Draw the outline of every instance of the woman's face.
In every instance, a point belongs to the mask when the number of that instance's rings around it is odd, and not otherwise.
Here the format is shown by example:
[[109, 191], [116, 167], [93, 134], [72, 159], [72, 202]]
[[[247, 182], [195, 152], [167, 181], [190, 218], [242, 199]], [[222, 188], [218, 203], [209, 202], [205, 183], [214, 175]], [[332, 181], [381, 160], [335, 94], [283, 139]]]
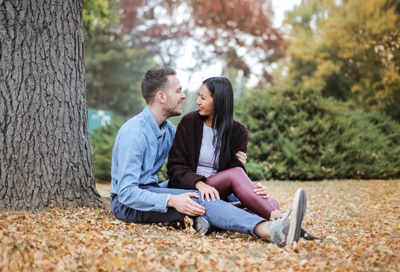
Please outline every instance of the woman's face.
[[200, 88], [196, 102], [198, 106], [199, 110], [199, 114], [202, 116], [207, 116], [212, 118], [214, 110], [213, 99], [211, 92], [209, 90], [205, 84], [202, 84]]

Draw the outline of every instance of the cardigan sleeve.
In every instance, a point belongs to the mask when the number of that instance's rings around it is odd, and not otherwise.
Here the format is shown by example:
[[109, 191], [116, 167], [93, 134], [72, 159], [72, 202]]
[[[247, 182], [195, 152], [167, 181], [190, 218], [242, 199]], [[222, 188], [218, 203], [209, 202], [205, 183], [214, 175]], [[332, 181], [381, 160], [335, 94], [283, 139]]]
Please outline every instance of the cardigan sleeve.
[[232, 156], [228, 166], [228, 169], [236, 167], [240, 167], [244, 169], [246, 172], [245, 166], [240, 162], [236, 156], [237, 151], [247, 152], [248, 138], [248, 132], [246, 127], [240, 123], [235, 121], [234, 125], [232, 129], [232, 141], [231, 139]]
[[169, 154], [167, 165], [167, 172], [170, 179], [167, 187], [175, 188], [190, 189], [196, 189], [195, 184], [199, 181], [205, 181], [207, 177], [200, 175], [196, 174], [197, 165], [193, 162], [194, 148], [195, 148], [194, 143], [189, 139], [193, 139], [193, 135], [188, 135], [188, 133], [197, 133], [191, 130], [190, 122], [189, 118], [184, 117], [178, 126], [172, 147]]

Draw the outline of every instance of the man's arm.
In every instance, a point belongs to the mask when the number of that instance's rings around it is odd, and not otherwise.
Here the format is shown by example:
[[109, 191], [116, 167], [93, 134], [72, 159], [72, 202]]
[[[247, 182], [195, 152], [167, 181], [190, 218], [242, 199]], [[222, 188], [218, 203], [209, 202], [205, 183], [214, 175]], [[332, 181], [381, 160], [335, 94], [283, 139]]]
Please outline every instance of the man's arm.
[[237, 159], [245, 166], [246, 165], [247, 155], [246, 153], [242, 151], [238, 151], [236, 154]]
[[167, 212], [167, 203], [170, 198], [170, 194], [161, 194], [155, 193], [139, 188], [140, 179], [146, 177], [150, 178], [151, 174], [151, 170], [147, 173], [143, 173], [143, 169], [146, 170], [146, 168], [151, 169], [151, 166], [145, 165], [144, 164], [153, 162], [145, 162], [145, 151], [150, 152], [146, 146], [145, 136], [141, 133], [133, 135], [133, 132], [126, 131], [119, 135], [115, 152], [113, 154], [113, 160], [116, 160], [116, 168], [117, 192], [119, 201], [123, 204], [131, 208], [144, 211], [150, 211]]

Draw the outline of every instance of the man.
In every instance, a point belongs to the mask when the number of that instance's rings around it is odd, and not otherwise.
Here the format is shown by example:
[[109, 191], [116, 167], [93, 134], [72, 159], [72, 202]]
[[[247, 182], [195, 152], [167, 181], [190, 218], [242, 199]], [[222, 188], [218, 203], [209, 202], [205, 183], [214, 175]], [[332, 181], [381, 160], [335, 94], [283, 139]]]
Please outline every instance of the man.
[[[283, 217], [272, 222], [268, 222], [259, 216], [249, 213], [222, 200], [210, 201], [201, 201], [198, 191], [166, 188], [166, 183], [158, 183], [157, 172], [164, 163], [172, 144], [176, 129], [167, 118], [182, 114], [181, 105], [185, 97], [175, 71], [170, 67], [152, 68], [146, 72], [142, 80], [142, 93], [147, 105], [141, 113], [127, 121], [120, 129], [115, 141], [112, 156], [111, 209], [116, 218], [127, 222], [142, 223], [158, 223], [182, 221], [185, 216], [198, 217], [200, 222], [209, 223], [219, 228], [248, 234], [252, 236], [269, 240], [280, 246], [290, 245], [299, 239], [301, 234], [301, 225], [306, 208], [306, 198], [305, 193], [301, 188], [296, 192], [291, 210]], [[200, 233], [203, 226], [195, 227]]]

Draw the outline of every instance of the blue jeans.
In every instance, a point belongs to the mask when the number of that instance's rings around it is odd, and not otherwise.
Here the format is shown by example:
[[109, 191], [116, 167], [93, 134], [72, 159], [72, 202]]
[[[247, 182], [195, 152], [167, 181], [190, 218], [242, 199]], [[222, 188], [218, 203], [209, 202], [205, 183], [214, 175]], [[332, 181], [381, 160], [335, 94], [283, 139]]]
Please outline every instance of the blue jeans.
[[[212, 225], [219, 228], [232, 231], [243, 233], [257, 237], [254, 233], [255, 226], [261, 222], [266, 221], [265, 219], [234, 206], [222, 200], [212, 201], [209, 202], [203, 201], [199, 198], [191, 198], [197, 203], [205, 207], [206, 213], [203, 217]], [[166, 213], [162, 213], [153, 211], [142, 211], [130, 208], [122, 204], [118, 200], [118, 195], [111, 201], [111, 211], [117, 219], [127, 222], [140, 223], [153, 223], [176, 222], [184, 219], [185, 215], [173, 208], [169, 208]], [[150, 186], [142, 188], [157, 193], [166, 193], [176, 195], [194, 191], [200, 195], [199, 191], [169, 188], [164, 188], [156, 186]]]

